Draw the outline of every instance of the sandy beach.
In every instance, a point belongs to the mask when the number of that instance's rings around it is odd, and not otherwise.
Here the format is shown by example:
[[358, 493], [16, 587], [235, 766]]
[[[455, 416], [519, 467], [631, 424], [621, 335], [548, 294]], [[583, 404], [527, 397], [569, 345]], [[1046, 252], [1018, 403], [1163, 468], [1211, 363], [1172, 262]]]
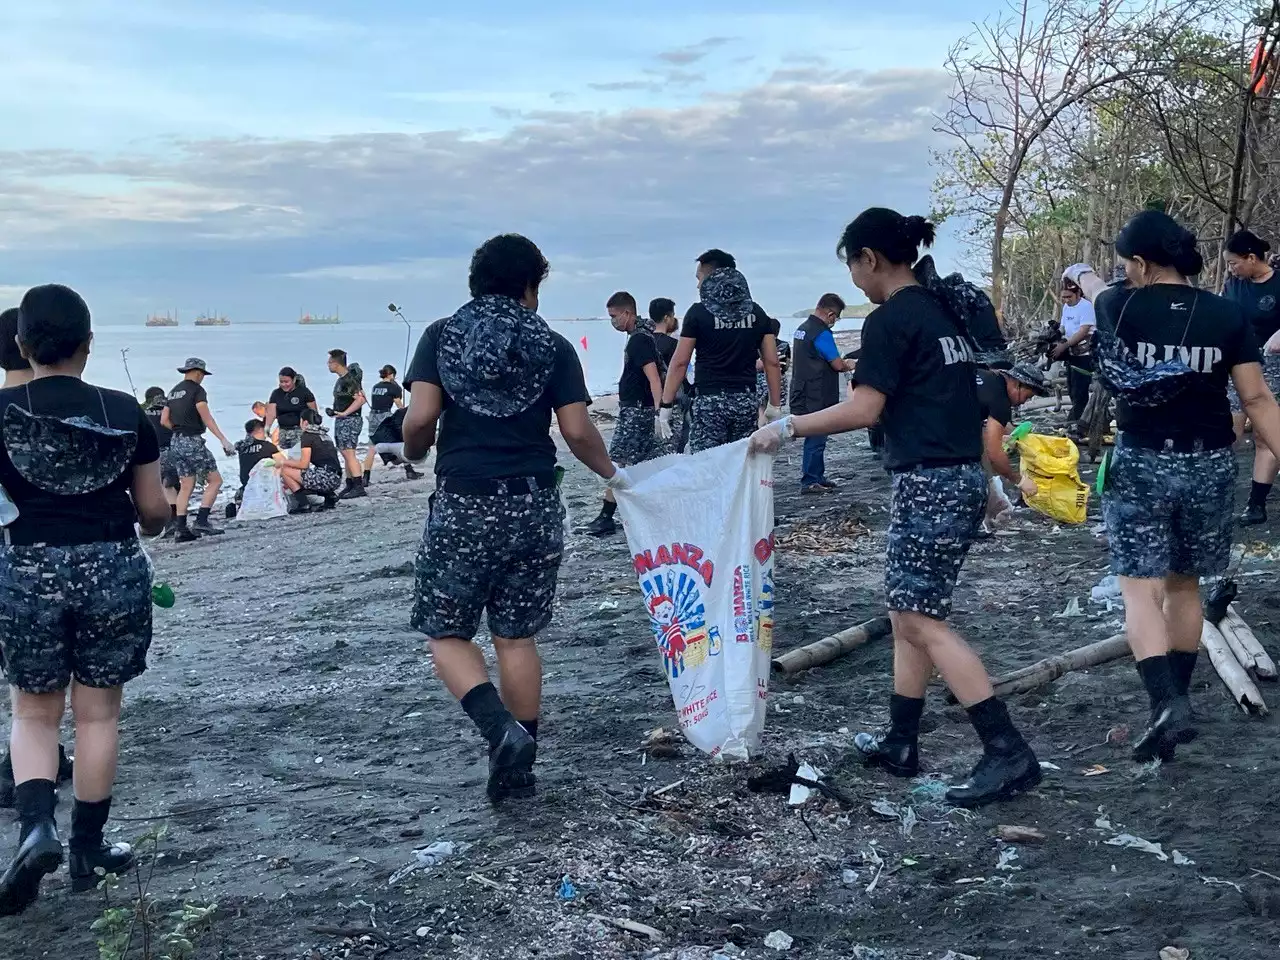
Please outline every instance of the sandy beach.
[[[188, 547], [153, 546], [157, 574], [176, 588], [177, 606], [158, 611], [150, 671], [127, 692], [112, 839], [132, 840], [163, 823], [169, 832], [140, 874], [165, 912], [184, 902], [218, 904], [211, 930], [196, 941], [196, 956], [229, 960], [334, 960], [345, 957], [574, 960], [804, 957], [813, 960], [1024, 960], [1039, 957], [1155, 958], [1164, 945], [1186, 946], [1195, 960], [1264, 960], [1280, 950], [1280, 842], [1274, 829], [1275, 722], [1243, 716], [1202, 657], [1192, 690], [1202, 737], [1167, 767], [1141, 768], [1130, 762], [1126, 731], [1142, 729], [1148, 704], [1129, 661], [1070, 675], [1009, 705], [1042, 760], [1054, 765], [1033, 794], [972, 814], [937, 805], [935, 782], [967, 773], [980, 748], [963, 713], [933, 688], [921, 742], [927, 777], [912, 784], [863, 770], [851, 755], [854, 732], [885, 720], [892, 646], [880, 639], [832, 665], [774, 683], [762, 759], [748, 768], [715, 766], [684, 744], [645, 751], [649, 731], [675, 726], [671, 704], [622, 535], [601, 541], [575, 535], [563, 566], [555, 621], [542, 640], [546, 682], [537, 800], [490, 809], [483, 797], [485, 766], [479, 738], [432, 674], [422, 637], [408, 630], [412, 566], [432, 484], [379, 470], [370, 497], [325, 514], [230, 526], [228, 535]], [[957, 591], [955, 621], [998, 673], [1118, 632], [1123, 614], [1088, 601], [1107, 564], [1094, 502], [1088, 525], [1066, 530], [1023, 510], [1003, 534], [975, 548]], [[777, 645], [798, 646], [879, 614], [888, 480], [859, 435], [833, 440], [827, 457], [838, 494], [800, 498], [798, 448], [778, 462]], [[97, 957], [91, 925], [104, 909], [102, 894], [72, 895], [60, 874], [29, 914], [0, 926], [0, 956], [16, 959]], [[785, 797], [747, 791], [747, 777], [792, 755], [817, 767], [851, 802], [788, 807]], [[1280, 596], [1274, 561], [1246, 560], [1239, 608], [1274, 651]], [[599, 485], [569, 460], [568, 497], [580, 525], [595, 514]], [[458, 845], [445, 861], [390, 885], [389, 878], [436, 840]], [[996, 837], [999, 824], [1036, 828], [1044, 840], [1009, 844]], [[1161, 856], [1113, 843], [1124, 834], [1162, 845]], [[1055, 618], [1077, 597], [1083, 616]]]

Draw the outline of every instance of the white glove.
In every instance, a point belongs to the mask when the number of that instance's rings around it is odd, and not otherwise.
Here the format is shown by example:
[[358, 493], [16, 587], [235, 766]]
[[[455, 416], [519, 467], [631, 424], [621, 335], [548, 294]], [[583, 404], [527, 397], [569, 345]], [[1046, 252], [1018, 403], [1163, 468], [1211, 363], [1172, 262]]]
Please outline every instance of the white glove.
[[783, 415], [781, 407], [770, 405], [772, 404], [766, 406], [765, 412], [766, 420], [769, 422], [773, 422], [779, 420]]
[[1078, 287], [1082, 278], [1085, 274], [1096, 272], [1092, 266], [1086, 263], [1077, 263], [1069, 266], [1063, 272], [1062, 278], [1070, 281]]
[[673, 408], [668, 407], [660, 408], [657, 420], [655, 424], [655, 435], [659, 441], [666, 441], [670, 439], [673, 434], [670, 423]]
[[225, 441], [222, 445], [223, 452], [227, 457], [234, 455], [236, 451], [233, 445]]
[[785, 443], [795, 437], [792, 417], [788, 416], [774, 421], [760, 428], [751, 435], [748, 449], [750, 453], [770, 455], [776, 455]]
[[606, 487], [611, 490], [620, 490], [625, 491], [631, 489], [632, 485], [632, 481], [625, 468], [615, 465], [615, 474], [610, 479], [606, 481]]

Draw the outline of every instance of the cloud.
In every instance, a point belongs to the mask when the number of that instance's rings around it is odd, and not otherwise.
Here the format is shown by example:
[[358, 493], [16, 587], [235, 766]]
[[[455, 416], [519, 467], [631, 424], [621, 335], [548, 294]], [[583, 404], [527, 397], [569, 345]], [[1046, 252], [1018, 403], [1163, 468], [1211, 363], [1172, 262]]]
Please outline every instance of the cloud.
[[659, 60], [678, 66], [688, 66], [705, 58], [712, 50], [732, 42], [732, 38], [724, 37], [710, 37], [697, 44], [663, 52], [657, 55]]
[[198, 301], [215, 293], [226, 311], [296, 310], [304, 291], [329, 301], [385, 303], [388, 285], [419, 297], [439, 315], [465, 294], [465, 263], [476, 243], [500, 230], [524, 231], [546, 249], [554, 270], [543, 301], [553, 315], [596, 312], [602, 289], [687, 290], [692, 255], [710, 245], [735, 251], [761, 299], [789, 312], [840, 278], [832, 250], [840, 227], [860, 208], [879, 203], [922, 212], [928, 209], [933, 116], [946, 99], [948, 78], [934, 70], [836, 71], [784, 70], [751, 89], [706, 96], [687, 106], [606, 111], [549, 110], [518, 113], [508, 131], [486, 137], [467, 130], [284, 139], [252, 137], [174, 141], [158, 152], [101, 156], [58, 150], [0, 152], [0, 247], [5, 248], [5, 283], [83, 276], [106, 301], [132, 304], [149, 296], [180, 305], [179, 292]]

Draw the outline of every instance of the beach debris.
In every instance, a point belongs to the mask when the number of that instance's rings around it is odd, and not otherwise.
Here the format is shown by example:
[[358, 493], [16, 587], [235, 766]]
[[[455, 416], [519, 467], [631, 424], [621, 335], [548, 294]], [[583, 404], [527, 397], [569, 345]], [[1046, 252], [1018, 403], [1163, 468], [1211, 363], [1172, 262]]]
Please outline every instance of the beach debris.
[[769, 948], [780, 952], [789, 951], [794, 942], [793, 938], [784, 931], [776, 930], [765, 936], [764, 945]]
[[1085, 777], [1092, 777], [1104, 775], [1110, 772], [1110, 769], [1100, 764], [1095, 764], [1081, 771]]
[[921, 805], [944, 805], [949, 785], [945, 780], [931, 776], [916, 778], [911, 789], [911, 797]]
[[[1124, 633], [1120, 633], [1098, 642], [1047, 658], [1029, 666], [1006, 674], [993, 680], [994, 694], [1003, 697], [1034, 691], [1058, 679], [1067, 673], [1085, 669], [1129, 656], [1130, 652]], [[953, 695], [948, 694], [947, 700], [950, 704], [955, 702]]]
[[854, 806], [853, 801], [841, 791], [821, 781], [821, 771], [815, 771], [819, 778], [807, 777], [800, 772], [801, 765], [794, 754], [790, 754], [786, 764], [749, 777], [747, 783], [748, 789], [755, 793], [768, 793], [792, 795], [792, 786], [797, 785], [809, 788], [834, 801], [846, 809]]
[[1159, 956], [1159, 960], [1190, 960], [1190, 953], [1189, 949], [1170, 946], [1166, 946], [1160, 950]]
[[802, 781], [817, 783], [823, 776], [822, 771], [804, 762], [798, 768], [790, 788], [788, 803], [792, 806], [800, 806], [806, 803], [816, 791]]
[[1217, 625], [1232, 648], [1241, 664], [1254, 679], [1269, 682], [1279, 679], [1276, 664], [1233, 604], [1229, 607], [1225, 618]]
[[565, 875], [562, 879], [556, 894], [557, 899], [567, 901], [575, 899], [577, 895], [577, 891], [569, 876]]
[[1256, 685], [1239, 661], [1219, 629], [1205, 619], [1202, 623], [1201, 644], [1206, 650], [1215, 669], [1230, 692], [1235, 703], [1246, 713], [1266, 717], [1268, 709]]
[[1101, 579], [1098, 584], [1091, 588], [1091, 600], [1096, 603], [1106, 603], [1109, 608], [1111, 603], [1122, 600], [1122, 594], [1118, 577], [1114, 575], [1108, 574]]
[[843, 868], [841, 877], [843, 885], [847, 887], [853, 887], [859, 884], [860, 874], [851, 868]]
[[1046, 836], [1036, 828], [1016, 825], [998, 825], [997, 834], [1000, 840], [1011, 843], [1038, 843], [1046, 840]]
[[874, 846], [869, 846], [867, 850], [863, 855], [864, 861], [872, 864], [875, 868], [875, 873], [871, 881], [866, 888], [865, 892], [869, 895], [874, 891], [883, 873], [885, 862], [883, 858], [876, 850]]
[[942, 960], [981, 960], [978, 957], [966, 954], [955, 952], [957, 951], [948, 950], [948, 952], [939, 959]]
[[1016, 846], [1005, 846], [1000, 852], [997, 867], [998, 870], [1009, 871], [1018, 871], [1023, 869], [1015, 864], [1019, 856]]
[[804, 646], [781, 654], [772, 660], [773, 672], [788, 675], [828, 663], [851, 652], [872, 640], [887, 636], [893, 631], [887, 616], [865, 622]]
[[900, 816], [900, 810], [899, 805], [888, 800], [882, 798], [871, 802], [870, 807], [873, 812], [887, 819], [894, 820], [898, 820]]
[[1077, 597], [1072, 597], [1068, 602], [1064, 610], [1052, 616], [1056, 619], [1060, 619], [1080, 617], [1085, 615], [1083, 610]]
[[1123, 745], [1129, 743], [1131, 739], [1131, 731], [1128, 726], [1123, 724], [1110, 728], [1105, 738], [1105, 743], [1109, 745]]
[[680, 752], [681, 735], [676, 731], [660, 727], [649, 732], [641, 750], [648, 756], [656, 759], [677, 757]]
[[1040, 761], [1039, 765], [1043, 771], [1054, 771], [1059, 772], [1061, 771], [1061, 767], [1049, 761]]
[[662, 942], [666, 936], [660, 931], [648, 925], [625, 918], [612, 918], [597, 914], [586, 914], [587, 918], [609, 925], [626, 932], [645, 937], [654, 942]]
[[913, 807], [908, 806], [902, 812], [900, 830], [903, 838], [910, 839], [918, 820]]
[[617, 601], [607, 600], [602, 600], [598, 607], [598, 612], [615, 611], [619, 609], [619, 604]]
[[415, 850], [412, 859], [392, 875], [388, 882], [388, 886], [395, 886], [414, 873], [437, 866], [452, 856], [464, 853], [471, 845], [464, 841], [455, 842], [449, 841], [435, 841], [427, 847]]
[[[1151, 854], [1161, 861], [1166, 862], [1171, 859], [1170, 855], [1165, 853], [1161, 845], [1152, 842], [1128, 833], [1122, 833], [1105, 841], [1106, 845], [1132, 849]], [[1172, 859], [1175, 865], [1183, 866], [1194, 865], [1194, 861], [1177, 851], [1172, 850]]]

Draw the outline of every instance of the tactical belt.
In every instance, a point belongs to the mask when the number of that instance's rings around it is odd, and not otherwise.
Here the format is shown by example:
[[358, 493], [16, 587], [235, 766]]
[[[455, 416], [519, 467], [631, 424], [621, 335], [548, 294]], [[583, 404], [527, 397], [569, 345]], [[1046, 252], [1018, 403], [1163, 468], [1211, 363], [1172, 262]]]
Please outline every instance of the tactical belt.
[[100, 523], [80, 522], [75, 529], [50, 535], [49, 531], [39, 529], [38, 525], [31, 527], [21, 524], [15, 529], [7, 526], [4, 530], [4, 542], [10, 546], [35, 546], [66, 547], [98, 543], [118, 542], [137, 539], [134, 524], [121, 522], [104, 522]]

